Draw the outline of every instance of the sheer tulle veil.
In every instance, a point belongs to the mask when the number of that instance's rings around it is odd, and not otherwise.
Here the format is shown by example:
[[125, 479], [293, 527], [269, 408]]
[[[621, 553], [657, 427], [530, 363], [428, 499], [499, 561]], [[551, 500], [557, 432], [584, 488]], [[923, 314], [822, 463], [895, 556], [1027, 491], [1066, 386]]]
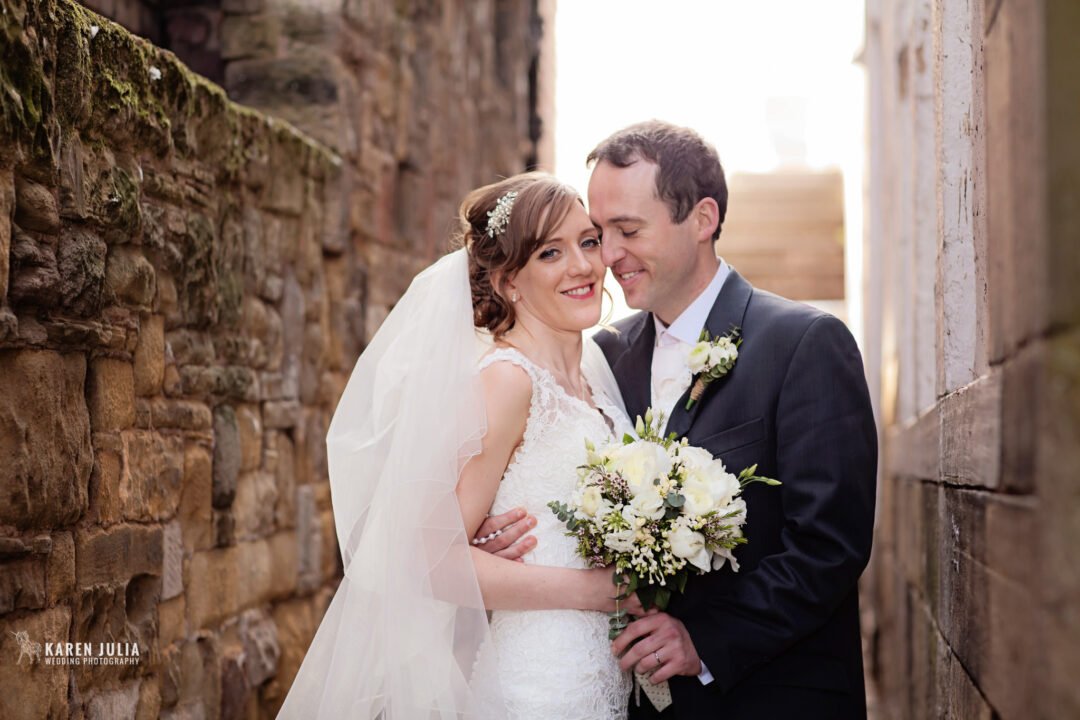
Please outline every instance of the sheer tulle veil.
[[[336, 528], [344, 563], [344, 577], [314, 639], [278, 717], [401, 720], [470, 717], [474, 676], [496, 677], [497, 673], [481, 671], [493, 658], [484, 608], [454, 490], [462, 467], [477, 452], [486, 429], [483, 400], [476, 369], [478, 360], [490, 344], [474, 329], [466, 250], [460, 249], [444, 257], [415, 278], [358, 361], [333, 418], [328, 434], [329, 471]], [[484, 716], [499, 717], [500, 711], [485, 701]]]

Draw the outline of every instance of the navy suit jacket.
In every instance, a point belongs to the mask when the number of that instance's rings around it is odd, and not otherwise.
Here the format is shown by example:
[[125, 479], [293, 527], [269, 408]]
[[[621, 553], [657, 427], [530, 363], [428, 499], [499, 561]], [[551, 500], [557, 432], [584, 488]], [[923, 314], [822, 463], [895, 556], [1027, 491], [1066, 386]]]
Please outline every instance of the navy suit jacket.
[[[757, 289], [732, 270], [711, 311], [705, 326], [714, 337], [740, 327], [743, 339], [735, 365], [728, 375], [711, 383], [690, 412], [684, 409], [688, 391], [674, 408], [666, 429], [721, 458], [731, 473], [756, 463], [758, 474], [781, 480], [779, 488], [755, 483], [746, 489], [748, 543], [735, 550], [740, 572], [729, 569], [690, 578], [684, 595], [674, 595], [668, 611], [686, 625], [698, 653], [716, 680], [705, 687], [695, 676], [672, 679], [673, 704], [662, 718], [801, 718], [864, 718], [866, 713], [859, 624], [858, 580], [870, 556], [876, 485], [877, 442], [875, 426], [860, 353], [845, 324], [829, 314]], [[595, 338], [607, 357], [632, 418], [643, 414], [650, 401], [651, 360], [656, 331], [651, 313], [640, 313], [616, 324], [619, 332], [602, 331]], [[631, 718], [656, 717], [656, 713], [644, 697], [640, 708], [631, 699]]]

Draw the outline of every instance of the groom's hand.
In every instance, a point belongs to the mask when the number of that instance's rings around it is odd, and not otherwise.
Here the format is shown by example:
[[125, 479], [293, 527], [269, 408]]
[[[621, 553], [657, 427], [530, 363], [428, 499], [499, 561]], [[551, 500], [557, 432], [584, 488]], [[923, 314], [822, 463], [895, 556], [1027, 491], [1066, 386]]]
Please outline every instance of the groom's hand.
[[[503, 558], [518, 561], [536, 546], [536, 538], [526, 534], [536, 526], [536, 520], [519, 507], [502, 514], [486, 518], [478, 530], [474, 544], [481, 549]], [[482, 542], [478, 542], [485, 538], [491, 538]]]
[[620, 659], [620, 669], [633, 670], [650, 678], [651, 682], [658, 684], [678, 675], [699, 676], [702, 667], [700, 658], [683, 623], [668, 614], [653, 609], [645, 616], [631, 623], [612, 643], [612, 653]]

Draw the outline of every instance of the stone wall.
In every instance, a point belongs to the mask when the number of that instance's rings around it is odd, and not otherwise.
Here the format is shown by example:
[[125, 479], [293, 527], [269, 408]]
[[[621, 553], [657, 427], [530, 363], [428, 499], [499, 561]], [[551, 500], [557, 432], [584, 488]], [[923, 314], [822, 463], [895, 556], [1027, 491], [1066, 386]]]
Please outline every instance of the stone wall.
[[864, 583], [869, 666], [881, 718], [1080, 718], [1080, 687], [1074, 677], [1080, 662], [1080, 569], [1072, 550], [1080, 540], [1080, 248], [1080, 143], [1077, 139], [1080, 5], [1071, 0], [872, 0], [867, 3], [870, 150], [866, 253], [866, 356], [883, 434], [879, 511], [873, 560]]
[[[443, 248], [457, 201], [469, 187], [522, 169], [537, 147], [518, 114], [524, 61], [494, 39], [516, 36], [523, 3], [460, 3], [459, 16], [428, 15], [408, 3], [389, 3], [393, 17], [367, 17], [381, 3], [367, 3], [348, 30], [365, 72], [329, 74], [352, 89], [339, 95], [314, 81], [318, 69], [340, 69], [346, 61], [320, 56], [283, 54], [242, 66], [247, 99], [309, 107], [291, 116], [311, 133], [239, 105], [163, 51], [68, 0], [7, 0], [0, 22], [0, 512], [0, 718], [272, 717], [285, 694], [341, 573], [326, 478], [325, 428], [360, 348], [416, 270]], [[48, 642], [136, 643], [138, 664], [58, 666], [19, 652]], [[439, 53], [439, 43], [409, 35], [434, 23], [468, 46], [465, 59], [437, 54], [429, 60], [445, 73], [419, 78], [410, 59], [375, 52], [384, 35], [421, 53]], [[266, 23], [315, 39], [316, 26], [270, 13]], [[378, 42], [364, 42], [365, 23], [379, 21]], [[338, 99], [331, 109], [302, 101], [309, 95]], [[227, 2], [230, 12], [262, 8], [259, 2]], [[421, 102], [442, 92], [454, 105]]]

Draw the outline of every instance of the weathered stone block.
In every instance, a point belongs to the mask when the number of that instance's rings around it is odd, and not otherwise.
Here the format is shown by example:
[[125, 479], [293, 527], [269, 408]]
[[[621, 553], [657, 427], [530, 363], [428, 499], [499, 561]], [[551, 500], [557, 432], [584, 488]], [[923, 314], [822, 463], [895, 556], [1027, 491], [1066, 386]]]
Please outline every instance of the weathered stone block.
[[216, 353], [212, 339], [205, 333], [187, 329], [181, 328], [168, 331], [166, 337], [167, 345], [174, 361], [181, 365], [213, 365], [216, 361]]
[[[69, 608], [61, 606], [35, 613], [13, 616], [0, 617], [0, 657], [6, 658], [0, 665], [0, 687], [10, 690], [0, 693], [0, 716], [8, 720], [44, 720], [69, 716], [68, 685], [70, 668], [44, 664], [44, 642], [67, 642], [70, 633], [71, 617]], [[23, 645], [15, 636], [23, 632]]]
[[9, 281], [10, 257], [12, 229], [10, 220], [14, 207], [15, 200], [14, 177], [9, 170], [0, 171], [0, 307], [6, 303]]
[[278, 528], [291, 528], [296, 526], [296, 494], [295, 471], [295, 455], [292, 442], [286, 433], [272, 433], [273, 449], [277, 456], [275, 474], [277, 485], [277, 500], [275, 508], [275, 522]]
[[299, 547], [296, 533], [289, 531], [277, 532], [269, 538], [270, 548], [270, 553], [273, 559], [271, 585], [271, 594], [274, 599], [284, 599], [295, 593], [298, 587], [299, 555]]
[[123, 516], [130, 520], [166, 520], [172, 518], [179, 508], [183, 475], [183, 438], [178, 435], [171, 435], [139, 430], [121, 432], [123, 460], [123, 468], [120, 485], [120, 497], [123, 508]]
[[168, 600], [179, 596], [184, 591], [183, 572], [183, 565], [184, 551], [181, 526], [179, 520], [174, 520], [164, 527], [163, 534], [163, 564], [161, 572], [162, 582], [161, 596], [163, 600]]
[[190, 560], [189, 581], [187, 594], [189, 623], [192, 629], [208, 628], [246, 608], [269, 599], [271, 594], [271, 588], [273, 559], [267, 541], [256, 541], [194, 554]]
[[299, 581], [299, 591], [304, 592], [311, 592], [321, 584], [322, 550], [321, 526], [312, 485], [300, 485], [296, 489], [297, 539], [299, 547]]
[[213, 547], [213, 517], [212, 513], [213, 479], [213, 465], [210, 452], [200, 444], [189, 442], [184, 450], [184, 480], [181, 498], [180, 519], [185, 549], [188, 553]]
[[43, 238], [35, 237], [15, 226], [13, 230], [10, 257], [10, 276], [9, 293], [11, 301], [41, 306], [51, 306], [59, 301], [61, 281], [56, 254], [55, 238]]
[[229, 508], [235, 498], [237, 478], [242, 464], [241, 441], [236, 412], [231, 405], [222, 405], [215, 410], [213, 426], [215, 439], [213, 473], [213, 507], [219, 509]]
[[234, 400], [246, 402], [255, 402], [259, 400], [259, 377], [252, 369], [239, 366], [211, 367], [185, 366], [180, 369], [182, 394], [201, 396], [215, 395]]
[[41, 554], [31, 554], [24, 557], [0, 564], [0, 614], [22, 609], [36, 610], [46, 607], [46, 592], [47, 558]]
[[263, 404], [263, 419], [264, 427], [268, 429], [285, 429], [295, 427], [301, 416], [301, 407], [298, 401], [292, 400], [288, 401], [271, 401]]
[[134, 379], [132, 365], [123, 361], [105, 357], [92, 360], [88, 380], [88, 398], [92, 428], [96, 431], [107, 431], [127, 429], [133, 425], [135, 420], [134, 401]]
[[77, 531], [75, 539], [76, 551], [76, 578], [78, 587], [84, 589], [96, 586], [113, 586], [127, 582], [132, 577], [142, 574], [160, 576], [163, 559], [163, 536], [161, 527], [130, 524], [122, 524], [105, 530], [97, 528], [81, 529]]
[[181, 717], [195, 717], [218, 718], [221, 701], [221, 651], [220, 642], [214, 635], [202, 634], [195, 640], [184, 644], [180, 661], [181, 684], [178, 693], [181, 708], [188, 708], [196, 715], [185, 715]]
[[110, 303], [127, 304], [147, 308], [152, 304], [156, 290], [155, 269], [137, 248], [124, 245], [112, 247], [107, 260], [105, 279], [105, 299]]
[[86, 720], [113, 720], [117, 718], [134, 718], [139, 704], [139, 683], [130, 683], [118, 689], [107, 691], [100, 691], [89, 700], [86, 705]]
[[160, 717], [161, 707], [160, 682], [156, 677], [152, 676], [143, 679], [139, 686], [139, 696], [137, 709], [135, 715], [135, 720], [155, 720]]
[[240, 442], [241, 456], [240, 472], [247, 472], [260, 468], [262, 456], [262, 421], [258, 406], [246, 405], [241, 405], [236, 408], [236, 416]]
[[74, 522], [87, 507], [87, 487], [92, 469], [93, 457], [90, 439], [90, 421], [84, 398], [86, 371], [85, 358], [80, 355], [64, 355], [47, 351], [1, 351], [0, 356], [0, 435], [0, 457], [4, 458], [4, 471], [0, 476], [0, 522], [20, 528], [63, 526]]
[[59, 280], [59, 300], [62, 305], [81, 315], [93, 315], [101, 310], [108, 245], [95, 234], [81, 227], [65, 227], [61, 233], [56, 252]]
[[1021, 717], [1033, 700], [1034, 676], [1029, 674], [1037, 665], [1038, 617], [1029, 611], [1036, 600], [1031, 591], [1037, 586], [1026, 539], [1034, 534], [1036, 525], [1033, 504], [987, 493], [946, 488], [941, 525], [949, 530], [941, 534], [941, 563], [942, 575], [935, 616], [950, 647], [995, 708], [1005, 717]]
[[69, 532], [58, 532], [53, 535], [51, 549], [48, 558], [46, 585], [48, 601], [51, 605], [68, 601], [75, 586], [75, 548], [73, 535]]
[[1045, 355], [1040, 343], [1026, 348], [1014, 358], [1004, 364], [1002, 375], [1002, 421], [1000, 454], [1002, 485], [1008, 492], [1029, 493], [1034, 491], [1039, 439], [1050, 429], [1048, 419], [1039, 411], [1045, 386]]
[[221, 676], [222, 680], [221, 707], [221, 720], [243, 720], [251, 715], [248, 711], [250, 691], [251, 687], [247, 679], [247, 672], [245, 666], [246, 659], [242, 648], [237, 647], [228, 649], [223, 655]]
[[243, 647], [248, 683], [253, 687], [259, 686], [275, 674], [281, 651], [278, 641], [276, 624], [263, 610], [253, 609], [243, 613], [240, 618], [240, 635]]
[[236, 498], [232, 507], [232, 512], [236, 522], [236, 531], [238, 539], [243, 540], [266, 536], [272, 532], [274, 526], [275, 504], [277, 497], [276, 479], [273, 474], [263, 471], [255, 471], [239, 476]]
[[14, 221], [20, 227], [27, 230], [51, 234], [57, 233], [60, 228], [60, 218], [55, 195], [50, 188], [19, 175], [15, 180], [15, 208]]
[[1002, 373], [993, 373], [946, 397], [940, 402], [941, 422], [940, 460], [942, 478], [949, 482], [995, 488], [999, 485], [1002, 436]]
[[90, 485], [89, 510], [88, 518], [105, 525], [113, 524], [122, 520], [123, 508], [120, 492], [120, 485], [123, 468], [123, 461], [120, 449], [107, 448], [97, 443]]
[[186, 597], [182, 594], [163, 602], [158, 606], [159, 628], [159, 643], [166, 648], [174, 643], [187, 637], [186, 612]]
[[212, 429], [212, 414], [208, 406], [200, 402], [181, 400], [170, 400], [159, 398], [139, 399], [136, 404], [136, 426], [145, 429], [177, 429], [191, 431], [208, 431]]
[[164, 317], [160, 315], [151, 315], [143, 318], [140, 323], [139, 337], [134, 356], [134, 381], [135, 393], [141, 397], [157, 395], [161, 391], [164, 374], [165, 360]]
[[231, 509], [223, 510], [215, 510], [213, 512], [213, 543], [215, 547], [226, 547], [235, 545], [236, 541], [236, 526], [235, 517]]

